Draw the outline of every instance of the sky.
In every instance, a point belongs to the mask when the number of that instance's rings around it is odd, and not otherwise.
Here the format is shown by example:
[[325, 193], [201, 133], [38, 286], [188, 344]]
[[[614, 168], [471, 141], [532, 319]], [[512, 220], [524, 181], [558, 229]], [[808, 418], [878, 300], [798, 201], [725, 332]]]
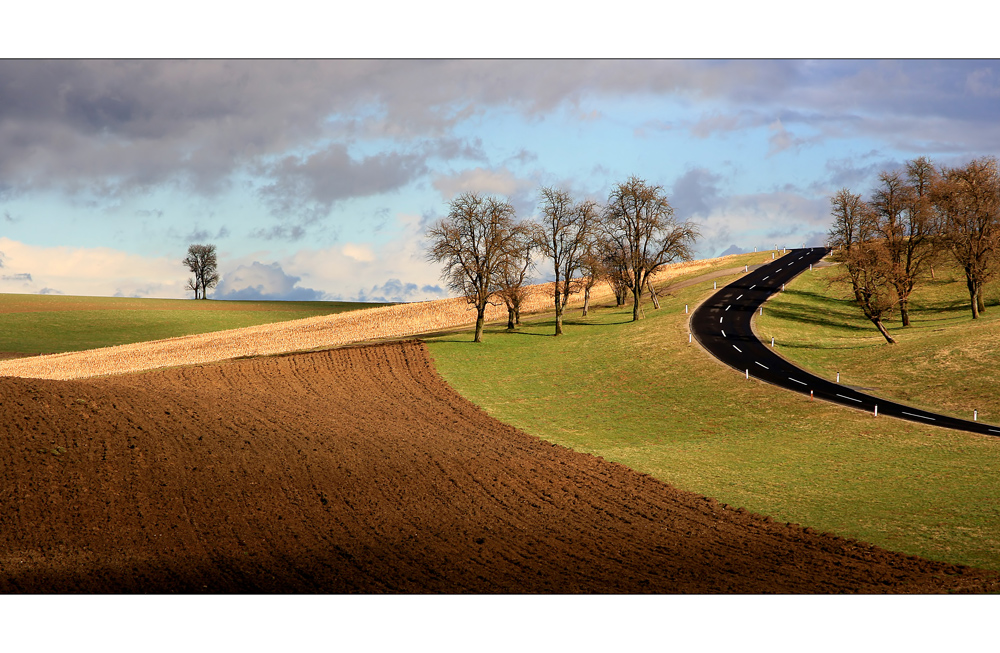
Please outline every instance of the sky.
[[[449, 296], [438, 265], [427, 261], [425, 228], [448, 213], [448, 202], [464, 191], [508, 197], [521, 220], [537, 216], [540, 187], [561, 187], [580, 199], [606, 200], [613, 185], [635, 175], [663, 188], [679, 220], [695, 221], [702, 234], [695, 247], [698, 258], [763, 248], [822, 245], [830, 223], [829, 197], [843, 186], [867, 194], [879, 173], [923, 154], [946, 166], [1000, 151], [1000, 61], [963, 59], [527, 58], [220, 58], [215, 55], [177, 59], [122, 57], [0, 60], [0, 292], [171, 298], [191, 297], [182, 260], [190, 243], [216, 244], [221, 278], [210, 299], [417, 301]], [[547, 279], [543, 263], [535, 280]]]

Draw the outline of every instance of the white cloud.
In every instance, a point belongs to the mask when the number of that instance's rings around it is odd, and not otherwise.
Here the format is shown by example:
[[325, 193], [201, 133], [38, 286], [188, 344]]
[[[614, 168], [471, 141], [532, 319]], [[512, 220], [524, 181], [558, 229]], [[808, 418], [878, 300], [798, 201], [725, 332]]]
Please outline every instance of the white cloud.
[[447, 201], [462, 193], [470, 192], [499, 195], [509, 197], [522, 194], [526, 191], [533, 191], [536, 187], [536, 181], [517, 178], [512, 172], [505, 167], [495, 170], [479, 167], [465, 170], [458, 174], [449, 176], [443, 175], [437, 176], [433, 183], [434, 188], [438, 190]]
[[33, 246], [0, 236], [0, 249], [3, 253], [3, 275], [0, 279], [0, 292], [17, 293], [56, 293], [70, 295], [123, 296], [180, 298], [189, 296], [184, 288], [188, 275], [180, 260], [164, 257], [145, 257], [108, 248], [44, 247]]
[[216, 299], [241, 300], [279, 300], [314, 301], [326, 299], [325, 292], [298, 286], [300, 278], [285, 273], [278, 263], [265, 264], [255, 261], [249, 265], [240, 265], [233, 271], [223, 276], [212, 296]]
[[347, 243], [341, 248], [341, 252], [346, 256], [357, 261], [369, 263], [375, 261], [375, 254], [368, 245], [360, 245], [351, 243]]

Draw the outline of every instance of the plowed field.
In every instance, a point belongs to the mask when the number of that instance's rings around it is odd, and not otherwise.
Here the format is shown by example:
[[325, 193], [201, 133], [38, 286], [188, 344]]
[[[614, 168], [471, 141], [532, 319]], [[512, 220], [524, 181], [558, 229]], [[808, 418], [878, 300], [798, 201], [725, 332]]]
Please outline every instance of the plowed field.
[[672, 487], [620, 465], [543, 442], [496, 421], [451, 390], [435, 372], [420, 342], [405, 342], [292, 355], [238, 360], [124, 376], [68, 381], [0, 377], [0, 592], [243, 592], [571, 593], [664, 592], [788, 593], [997, 591], [1000, 583], [994, 573], [918, 559], [754, 515]]

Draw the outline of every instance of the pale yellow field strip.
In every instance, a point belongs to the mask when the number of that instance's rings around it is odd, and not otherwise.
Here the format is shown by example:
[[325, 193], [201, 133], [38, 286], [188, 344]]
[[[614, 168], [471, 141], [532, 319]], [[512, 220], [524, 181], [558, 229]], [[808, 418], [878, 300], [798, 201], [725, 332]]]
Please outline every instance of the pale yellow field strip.
[[[0, 361], [0, 376], [64, 380], [143, 371], [157, 368], [207, 363], [240, 357], [266, 355], [335, 347], [372, 340], [401, 337], [473, 325], [476, 317], [474, 308], [461, 297], [360, 310], [337, 314], [181, 337], [73, 352]], [[521, 314], [552, 310], [552, 283], [533, 285]], [[656, 283], [712, 265], [713, 259], [670, 265], [656, 277]], [[501, 303], [487, 308], [486, 321], [507, 320], [507, 308]], [[592, 293], [592, 302], [603, 302], [614, 296], [608, 284], [598, 284]], [[567, 307], [582, 307], [582, 293], [572, 295]]]

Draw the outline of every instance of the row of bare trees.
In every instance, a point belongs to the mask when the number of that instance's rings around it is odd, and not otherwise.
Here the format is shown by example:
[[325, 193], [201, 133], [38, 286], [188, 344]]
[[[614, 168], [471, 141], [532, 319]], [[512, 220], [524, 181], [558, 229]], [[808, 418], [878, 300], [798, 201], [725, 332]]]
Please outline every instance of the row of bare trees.
[[898, 308], [903, 327], [910, 326], [909, 299], [914, 288], [929, 270], [932, 276], [935, 262], [949, 255], [965, 272], [973, 320], [985, 309], [983, 286], [1000, 272], [1000, 171], [995, 157], [978, 158], [958, 167], [935, 166], [926, 156], [906, 162], [902, 170], [880, 172], [878, 183], [867, 200], [845, 188], [830, 198], [834, 221], [827, 244], [836, 249], [835, 258], [844, 264], [845, 278], [850, 281], [859, 307], [890, 344], [896, 342], [882, 323]]
[[503, 300], [508, 310], [508, 329], [520, 323], [520, 309], [536, 258], [551, 260], [554, 279], [555, 336], [563, 333], [563, 311], [571, 293], [584, 291], [584, 316], [589, 308], [590, 291], [601, 278], [610, 282], [620, 306], [624, 304], [629, 290], [633, 297], [633, 320], [641, 319], [640, 300], [646, 287], [657, 302], [649, 278], [665, 265], [677, 260], [689, 260], [698, 231], [691, 222], [678, 222], [662, 188], [634, 176], [614, 186], [604, 207], [589, 199], [575, 200], [568, 191], [549, 187], [541, 188], [539, 221], [518, 221], [508, 200], [466, 192], [450, 202], [448, 215], [429, 228], [428, 260], [444, 265], [442, 276], [449, 288], [465, 297], [477, 310], [475, 342], [481, 342], [486, 305]]

